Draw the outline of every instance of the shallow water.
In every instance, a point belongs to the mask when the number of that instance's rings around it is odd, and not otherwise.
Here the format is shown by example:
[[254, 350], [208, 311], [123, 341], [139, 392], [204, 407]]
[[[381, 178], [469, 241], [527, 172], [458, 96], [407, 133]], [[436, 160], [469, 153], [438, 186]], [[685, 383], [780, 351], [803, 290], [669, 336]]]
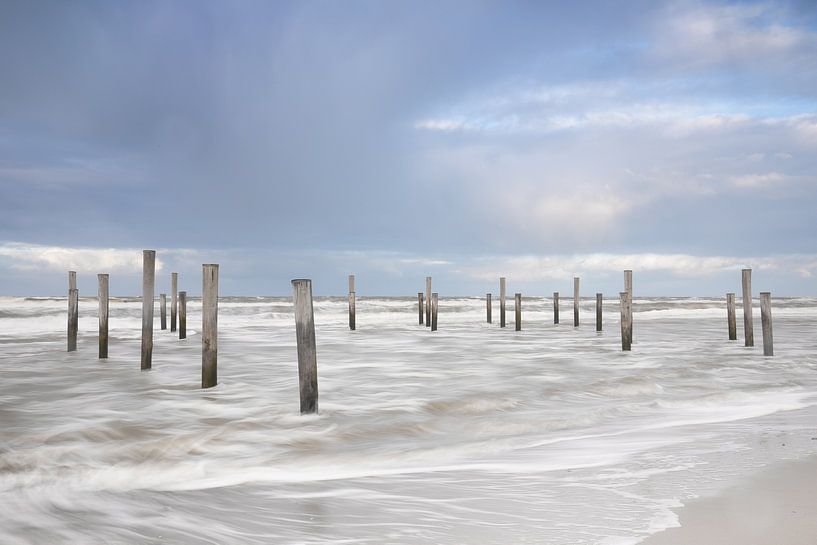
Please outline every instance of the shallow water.
[[[438, 332], [418, 326], [415, 298], [357, 298], [357, 332], [348, 331], [345, 299], [315, 299], [321, 415], [299, 416], [294, 321], [288, 298], [222, 298], [219, 303], [219, 386], [200, 390], [200, 301], [189, 301], [187, 340], [156, 328], [152, 371], [139, 371], [140, 300], [112, 298], [109, 360], [96, 359], [96, 299], [81, 299], [79, 351], [65, 353], [66, 300], [55, 298], [0, 298], [0, 543], [509, 543], [628, 544], [675, 522], [671, 509], [683, 499], [713, 490], [757, 466], [816, 453], [814, 423], [817, 416], [817, 299], [806, 298], [774, 300], [775, 358], [763, 358], [761, 349], [726, 340], [725, 304], [714, 299], [636, 299], [633, 352], [621, 353], [616, 300], [607, 300], [603, 333], [594, 332], [594, 300], [582, 301], [582, 326], [572, 327], [572, 301], [563, 299], [561, 325], [553, 325], [550, 298], [526, 298], [523, 302], [523, 331], [515, 333], [510, 299], [507, 329], [485, 323], [484, 301], [477, 298], [441, 299]], [[761, 346], [760, 315], [755, 309], [755, 343]]]

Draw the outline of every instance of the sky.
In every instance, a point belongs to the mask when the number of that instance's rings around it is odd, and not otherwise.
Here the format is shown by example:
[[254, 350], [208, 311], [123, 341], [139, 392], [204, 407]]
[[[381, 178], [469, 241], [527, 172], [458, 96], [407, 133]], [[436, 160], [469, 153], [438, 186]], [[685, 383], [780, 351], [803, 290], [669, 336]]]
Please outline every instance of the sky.
[[711, 296], [740, 290], [740, 268], [753, 268], [754, 290], [781, 295], [817, 295], [817, 3], [812, 0], [781, 2], [630, 1], [564, 2], [459, 1], [229, 2], [206, 1], [64, 2], [0, 0], [0, 295], [56, 295], [67, 291], [67, 269], [77, 270], [80, 295], [96, 293], [96, 273], [110, 273], [112, 294], [140, 294], [141, 249], [157, 249], [157, 291], [169, 291], [170, 271], [180, 272], [180, 289], [201, 293], [201, 263], [219, 263], [221, 295], [288, 295], [292, 278], [312, 278], [315, 294], [344, 294], [347, 274], [356, 274], [358, 295], [410, 295], [422, 291], [428, 274], [441, 295], [475, 295], [498, 291], [498, 276], [507, 276], [509, 292], [537, 295], [572, 291], [572, 276], [581, 276], [583, 293], [615, 295], [623, 289], [622, 270], [634, 269], [634, 295]]

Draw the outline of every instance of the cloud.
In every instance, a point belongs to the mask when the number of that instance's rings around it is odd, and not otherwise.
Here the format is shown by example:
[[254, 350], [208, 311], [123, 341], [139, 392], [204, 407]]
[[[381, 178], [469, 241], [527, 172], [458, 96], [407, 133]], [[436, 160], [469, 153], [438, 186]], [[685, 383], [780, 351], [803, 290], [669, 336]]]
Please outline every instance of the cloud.
[[[130, 249], [74, 247], [35, 245], [13, 242], [0, 244], [0, 259], [7, 262], [10, 268], [22, 271], [65, 271], [72, 270], [82, 273], [113, 273], [117, 272], [132, 273], [142, 272], [142, 250]], [[162, 260], [156, 259], [156, 269], [161, 270], [163, 266]]]
[[744, 188], [752, 188], [759, 189], [766, 188], [777, 185], [786, 181], [788, 177], [778, 172], [768, 172], [770, 173], [744, 175], [731, 177], [730, 181], [735, 187]]

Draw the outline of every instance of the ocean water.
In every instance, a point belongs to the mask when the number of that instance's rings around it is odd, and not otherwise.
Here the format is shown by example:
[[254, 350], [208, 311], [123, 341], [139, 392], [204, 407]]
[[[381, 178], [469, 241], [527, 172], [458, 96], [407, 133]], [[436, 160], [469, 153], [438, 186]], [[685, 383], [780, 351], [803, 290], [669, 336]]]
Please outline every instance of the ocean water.
[[522, 332], [513, 329], [513, 299], [508, 301], [508, 328], [500, 329], [498, 303], [494, 303], [494, 324], [485, 324], [484, 301], [478, 298], [441, 298], [438, 332], [417, 324], [416, 298], [357, 298], [357, 331], [348, 331], [345, 298], [316, 298], [320, 415], [299, 415], [294, 319], [289, 298], [224, 298], [219, 301], [219, 386], [200, 390], [200, 300], [188, 302], [188, 339], [156, 328], [152, 371], [139, 371], [140, 299], [111, 298], [109, 360], [97, 360], [96, 299], [81, 299], [79, 351], [66, 353], [66, 299], [0, 297], [0, 544], [201, 544], [438, 543], [632, 544], [677, 522], [672, 509], [693, 496], [712, 493], [765, 464], [817, 454], [817, 299], [775, 299], [773, 305], [776, 357], [762, 357], [759, 308], [755, 307], [755, 348], [743, 348], [741, 311], [737, 310], [739, 341], [727, 342], [725, 303], [718, 298], [636, 298], [633, 352], [621, 353], [617, 300], [605, 300], [604, 332], [594, 331], [594, 300], [581, 301], [581, 327], [572, 327], [572, 300], [562, 299], [562, 324], [553, 325], [550, 298], [524, 298]]

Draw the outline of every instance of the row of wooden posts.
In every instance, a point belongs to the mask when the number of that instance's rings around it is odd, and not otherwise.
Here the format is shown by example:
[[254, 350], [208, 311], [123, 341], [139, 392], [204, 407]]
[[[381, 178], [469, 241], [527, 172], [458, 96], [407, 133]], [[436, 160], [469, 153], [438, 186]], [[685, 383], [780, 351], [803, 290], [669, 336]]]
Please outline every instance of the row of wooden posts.
[[[300, 408], [302, 413], [315, 413], [318, 409], [317, 359], [311, 279], [297, 279], [292, 280], [299, 374]], [[218, 264], [202, 264], [202, 389], [217, 385], [218, 321]], [[152, 368], [155, 271], [155, 250], [143, 250], [143, 264], [141, 370]], [[627, 269], [624, 273], [625, 291], [620, 292], [620, 302], [622, 350], [630, 351], [632, 342], [632, 271]], [[108, 358], [109, 274], [99, 274], [99, 358]], [[426, 292], [418, 292], [419, 323], [437, 331], [438, 293], [432, 291], [432, 277], [426, 277]], [[177, 292], [179, 274], [172, 272], [171, 277], [171, 332], [176, 330], [177, 310], [179, 322], [179, 339], [186, 339], [186, 291]], [[78, 313], [78, 294], [75, 271], [69, 271], [68, 326], [68, 351], [75, 351], [77, 347]], [[743, 269], [742, 276], [745, 346], [753, 346], [751, 282], [751, 269]], [[763, 291], [760, 295], [764, 351], [765, 356], [773, 355], [771, 308], [771, 294]], [[727, 312], [729, 339], [736, 340], [735, 305], [735, 293], [727, 293]], [[356, 330], [355, 281], [354, 275], [349, 275], [349, 329]], [[506, 277], [500, 277], [500, 327], [506, 327]], [[574, 327], [579, 327], [580, 278], [574, 277], [573, 316]], [[515, 293], [515, 330], [521, 331], [522, 322], [521, 293]], [[602, 293], [596, 293], [596, 331], [602, 331]], [[166, 293], [160, 295], [161, 328], [166, 330]], [[486, 321], [492, 324], [492, 294], [486, 293]], [[559, 324], [559, 292], [553, 292], [554, 323]]]

